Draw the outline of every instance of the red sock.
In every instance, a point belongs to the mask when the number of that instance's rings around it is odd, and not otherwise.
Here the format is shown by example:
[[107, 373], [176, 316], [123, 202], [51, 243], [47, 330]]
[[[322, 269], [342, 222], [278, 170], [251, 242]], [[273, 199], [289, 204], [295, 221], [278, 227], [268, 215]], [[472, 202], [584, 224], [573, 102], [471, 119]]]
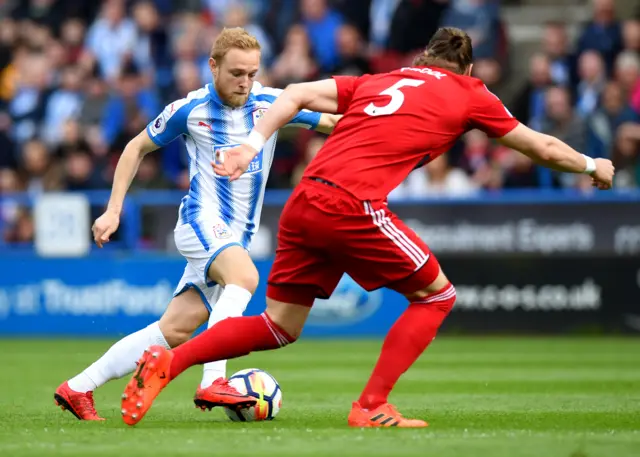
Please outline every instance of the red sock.
[[170, 376], [172, 380], [191, 366], [204, 363], [235, 358], [251, 353], [249, 352], [275, 349], [285, 346], [295, 340], [273, 322], [264, 312], [258, 316], [251, 316], [228, 318], [219, 322], [196, 337], [172, 350], [174, 356], [170, 368]]
[[379, 359], [369, 380], [359, 400], [360, 405], [364, 408], [372, 410], [387, 402], [388, 396], [398, 379], [418, 358], [436, 336], [437, 331], [453, 306], [456, 297], [454, 287], [449, 284], [438, 292], [410, 305], [391, 328], [384, 341]]

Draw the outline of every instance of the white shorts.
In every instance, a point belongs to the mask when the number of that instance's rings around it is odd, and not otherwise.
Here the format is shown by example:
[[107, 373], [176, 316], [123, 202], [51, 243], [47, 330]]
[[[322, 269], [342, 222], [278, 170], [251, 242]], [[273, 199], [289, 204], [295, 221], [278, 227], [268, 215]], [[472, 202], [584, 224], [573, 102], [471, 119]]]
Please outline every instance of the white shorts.
[[191, 223], [179, 225], [174, 229], [174, 239], [178, 250], [187, 261], [183, 275], [174, 293], [174, 298], [190, 288], [195, 289], [200, 295], [206, 307], [211, 312], [212, 307], [217, 301], [223, 289], [208, 278], [207, 273], [211, 264], [223, 250], [233, 245], [242, 246], [239, 234], [233, 232], [226, 223], [219, 218], [214, 217], [206, 219], [199, 219]]

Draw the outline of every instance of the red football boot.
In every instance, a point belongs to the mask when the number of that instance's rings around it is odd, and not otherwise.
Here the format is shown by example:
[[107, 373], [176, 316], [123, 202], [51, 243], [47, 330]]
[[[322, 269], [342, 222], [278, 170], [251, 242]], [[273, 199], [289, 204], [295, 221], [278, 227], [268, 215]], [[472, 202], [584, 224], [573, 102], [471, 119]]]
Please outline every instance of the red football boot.
[[257, 399], [251, 396], [243, 394], [230, 385], [226, 379], [222, 378], [218, 378], [207, 389], [198, 388], [194, 397], [194, 402], [196, 406], [204, 411], [206, 409], [210, 410], [214, 407], [219, 406], [223, 406], [240, 409], [253, 406], [257, 403]]
[[393, 405], [386, 403], [373, 410], [364, 410], [358, 402], [354, 402], [348, 418], [348, 425], [352, 427], [390, 427], [413, 428], [419, 428], [428, 426], [427, 422], [417, 419], [407, 419], [402, 416]]
[[66, 381], [58, 387], [54, 394], [54, 400], [56, 405], [60, 406], [62, 410], [66, 410], [72, 413], [78, 420], [101, 421], [106, 420], [99, 416], [96, 411], [93, 396], [93, 392], [90, 391], [85, 393], [77, 392], [70, 388], [67, 381]]

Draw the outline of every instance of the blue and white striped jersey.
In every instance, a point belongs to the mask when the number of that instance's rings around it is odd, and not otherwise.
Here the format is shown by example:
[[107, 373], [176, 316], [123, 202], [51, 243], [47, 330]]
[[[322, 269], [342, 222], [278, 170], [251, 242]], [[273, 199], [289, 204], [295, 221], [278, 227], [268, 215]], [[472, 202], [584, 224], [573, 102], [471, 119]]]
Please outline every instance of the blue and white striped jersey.
[[[179, 136], [184, 135], [189, 158], [190, 189], [180, 206], [178, 223], [196, 225], [200, 219], [210, 215], [218, 216], [238, 235], [244, 248], [249, 249], [252, 238], [258, 229], [267, 178], [273, 160], [277, 133], [271, 137], [250, 165], [246, 173], [233, 182], [214, 173], [211, 164], [217, 152], [244, 143], [255, 123], [271, 105], [283, 90], [265, 87], [255, 81], [248, 100], [244, 107], [234, 108], [224, 105], [211, 83], [184, 98], [168, 105], [159, 116], [147, 126], [148, 135], [159, 146], [165, 146]], [[320, 119], [320, 113], [303, 110], [296, 115], [288, 125], [316, 129]]]

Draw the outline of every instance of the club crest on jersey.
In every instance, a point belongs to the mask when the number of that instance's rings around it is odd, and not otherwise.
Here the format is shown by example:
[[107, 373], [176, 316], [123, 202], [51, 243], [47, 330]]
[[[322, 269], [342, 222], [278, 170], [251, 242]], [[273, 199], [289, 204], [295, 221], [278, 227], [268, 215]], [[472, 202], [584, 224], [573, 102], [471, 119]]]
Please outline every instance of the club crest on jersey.
[[213, 227], [215, 237], [219, 239], [226, 239], [231, 237], [231, 233], [227, 227], [225, 225], [221, 224], [215, 224]]
[[267, 110], [266, 108], [259, 108], [255, 110], [252, 113], [254, 125], [257, 121], [263, 117]]

